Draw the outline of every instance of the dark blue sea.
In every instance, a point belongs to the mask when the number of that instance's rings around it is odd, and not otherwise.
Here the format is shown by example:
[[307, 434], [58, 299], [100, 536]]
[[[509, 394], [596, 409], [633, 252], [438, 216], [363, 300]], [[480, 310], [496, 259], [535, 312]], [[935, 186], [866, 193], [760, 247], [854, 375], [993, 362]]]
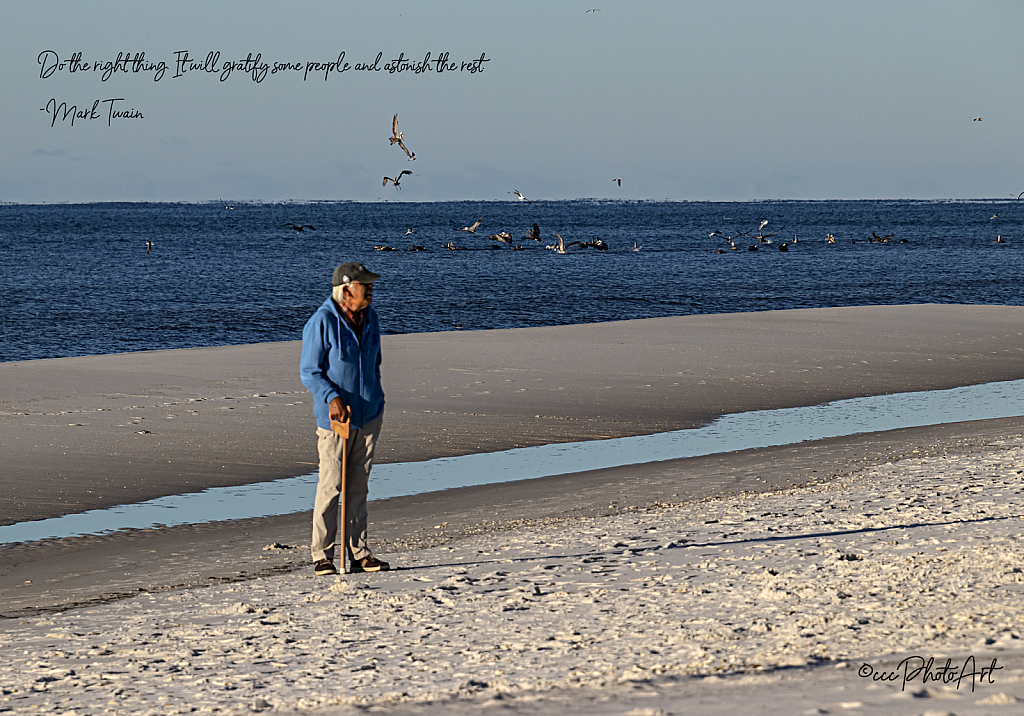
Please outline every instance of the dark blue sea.
[[[355, 259], [381, 275], [373, 297], [385, 333], [401, 333], [541, 326], [680, 315], [877, 304], [936, 303], [1021, 305], [1024, 282], [1024, 202], [1009, 200], [766, 201], [741, 203], [583, 200], [519, 202], [104, 203], [0, 206], [0, 361], [300, 339], [303, 323], [329, 293], [331, 271], [337, 263]], [[609, 250], [571, 246], [564, 255], [544, 247], [557, 241], [556, 231], [568, 242], [602, 239]], [[511, 234], [521, 251], [487, 237], [502, 232]], [[536, 222], [541, 242], [520, 237]], [[482, 218], [475, 235], [458, 230]], [[869, 241], [873, 233], [891, 237], [886, 244]], [[708, 236], [715, 231], [734, 238], [735, 250], [720, 236]], [[314, 226], [298, 234], [285, 223]], [[450, 241], [466, 250], [445, 250]]]

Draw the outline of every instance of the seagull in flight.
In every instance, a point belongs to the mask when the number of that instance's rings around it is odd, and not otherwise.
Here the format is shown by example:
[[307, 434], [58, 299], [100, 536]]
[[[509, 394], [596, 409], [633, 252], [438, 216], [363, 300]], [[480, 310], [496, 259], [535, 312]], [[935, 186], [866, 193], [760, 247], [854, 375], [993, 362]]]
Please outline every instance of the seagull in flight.
[[296, 234], [304, 233], [305, 229], [309, 229], [315, 231], [315, 227], [310, 225], [297, 225], [293, 223], [286, 223], [282, 226], [287, 226], [292, 228]]
[[759, 231], [763, 230], [764, 227], [769, 223], [768, 220], [762, 220], [759, 225], [758, 230]]
[[982, 121], [982, 118], [980, 117], [976, 118], [974, 118], [973, 121]]
[[393, 118], [392, 133], [392, 137], [390, 137], [390, 144], [393, 145], [397, 143], [400, 147], [407, 155], [410, 161], [415, 160], [415, 153], [412, 153], [403, 143], [404, 135], [399, 130], [397, 115], [396, 113]]
[[147, 254], [149, 254], [154, 244], [152, 241], [147, 239], [146, 242], [147, 250]]
[[396, 189], [400, 189], [400, 185], [399, 183], [403, 175], [412, 175], [412, 172], [408, 170], [402, 170], [397, 176], [393, 178], [385, 176], [383, 179], [383, 183], [382, 186], [386, 187], [388, 182], [391, 181], [394, 185]]
[[460, 231], [476, 234], [476, 229], [480, 226], [482, 222], [482, 218], [479, 218], [476, 222], [469, 226], [461, 228]]
[[616, 182], [618, 186], [621, 186], [621, 178], [616, 178], [612, 180], [615, 182]]
[[510, 193], [513, 193], [518, 196], [520, 201], [524, 201], [527, 203], [533, 203], [528, 199], [518, 190], [514, 190], [514, 191]]

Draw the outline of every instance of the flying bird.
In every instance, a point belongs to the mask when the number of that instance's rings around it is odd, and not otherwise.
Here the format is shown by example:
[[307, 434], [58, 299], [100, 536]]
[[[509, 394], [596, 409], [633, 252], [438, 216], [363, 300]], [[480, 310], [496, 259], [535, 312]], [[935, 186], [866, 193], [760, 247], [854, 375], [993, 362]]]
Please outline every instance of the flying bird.
[[990, 220], [992, 220], [998, 217], [998, 214], [993, 214], [990, 218]]
[[397, 115], [396, 113], [393, 118], [392, 133], [393, 131], [392, 137], [390, 137], [390, 144], [393, 145], [397, 143], [400, 147], [407, 155], [410, 161], [415, 159], [415, 154], [411, 152], [403, 143], [404, 135], [399, 130]]
[[593, 12], [601, 11], [600, 10], [599, 8], [593, 8], [595, 9], [590, 9], [586, 11], [585, 10], [585, 14]]
[[391, 181], [394, 185], [396, 189], [400, 189], [400, 185], [399, 183], [403, 175], [412, 175], [412, 172], [408, 170], [402, 170], [397, 176], [393, 178], [385, 176], [383, 179], [383, 183], [382, 186], [386, 187], [388, 182]]
[[762, 220], [759, 225], [758, 230], [759, 231], [760, 231], [769, 223], [768, 220]]
[[531, 231], [523, 234], [523, 238], [527, 238], [535, 240], [540, 243], [540, 230], [538, 224], [534, 223]]
[[286, 223], [282, 226], [287, 226], [292, 228], [296, 234], [304, 233], [305, 229], [316, 230], [314, 226], [308, 225], [297, 225], [293, 223]]
[[520, 201], [524, 201], [527, 203], [533, 203], [528, 199], [518, 190], [514, 190], [514, 191], [510, 193], [513, 193], [518, 196]]
[[459, 229], [463, 232], [476, 233], [476, 229], [481, 225], [482, 219], [483, 218], [479, 218], [476, 222], [469, 226]]
[[973, 121], [982, 121], [982, 118], [980, 117], [976, 118], [974, 118]]
[[621, 186], [621, 178], [616, 178], [612, 180], [615, 182], [616, 182], [618, 186]]
[[149, 254], [154, 244], [151, 240], [146, 240], [147, 252], [147, 254]]

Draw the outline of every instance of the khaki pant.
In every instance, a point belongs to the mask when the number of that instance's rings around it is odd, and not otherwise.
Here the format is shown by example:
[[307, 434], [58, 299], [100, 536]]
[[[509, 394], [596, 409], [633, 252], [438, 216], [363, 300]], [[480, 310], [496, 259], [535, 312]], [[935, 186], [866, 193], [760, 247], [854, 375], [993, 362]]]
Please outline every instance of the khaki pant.
[[[376, 444], [383, 422], [383, 414], [360, 429], [351, 429], [347, 445], [346, 506], [346, 534], [349, 552], [353, 559], [360, 560], [372, 554], [367, 546], [367, 509], [368, 481]], [[339, 502], [341, 485], [341, 457], [342, 439], [332, 431], [317, 427], [319, 460], [319, 476], [314, 503], [311, 554], [314, 561], [325, 559], [334, 560], [338, 535]]]

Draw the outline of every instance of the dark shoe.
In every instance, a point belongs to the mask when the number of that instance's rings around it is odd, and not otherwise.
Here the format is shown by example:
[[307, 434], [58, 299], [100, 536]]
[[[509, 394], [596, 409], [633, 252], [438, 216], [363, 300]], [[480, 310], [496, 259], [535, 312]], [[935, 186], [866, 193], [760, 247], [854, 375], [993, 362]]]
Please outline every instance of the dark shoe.
[[351, 573], [357, 573], [387, 571], [391, 568], [388, 563], [379, 560], [371, 555], [360, 560], [351, 560]]
[[314, 566], [315, 575], [319, 576], [330, 575], [335, 575], [339, 573], [333, 562], [327, 559], [323, 559], [316, 562]]

